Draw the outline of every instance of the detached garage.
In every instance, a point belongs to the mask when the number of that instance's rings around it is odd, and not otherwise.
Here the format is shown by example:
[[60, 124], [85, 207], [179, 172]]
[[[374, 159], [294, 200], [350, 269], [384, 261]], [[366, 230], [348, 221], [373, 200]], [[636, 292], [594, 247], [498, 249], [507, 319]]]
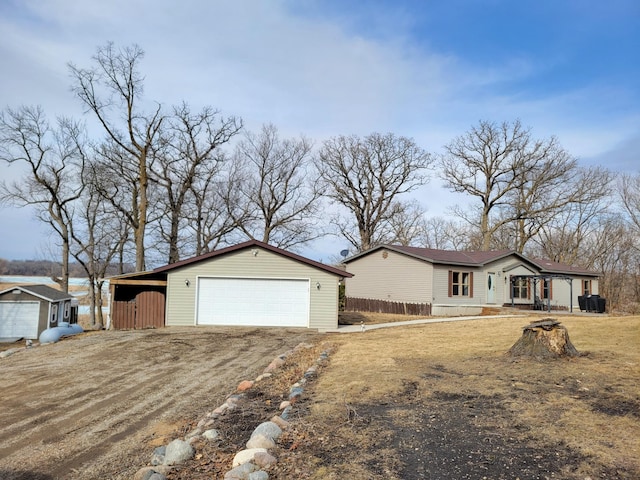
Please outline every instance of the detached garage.
[[38, 339], [41, 332], [48, 328], [57, 326], [59, 322], [69, 322], [73, 320], [73, 312], [72, 305], [77, 304], [71, 295], [45, 285], [29, 285], [25, 286], [17, 286], [0, 292], [0, 339]]
[[[164, 324], [168, 326], [207, 325], [284, 327], [314, 328], [321, 330], [337, 328], [338, 320], [338, 288], [340, 280], [352, 275], [343, 270], [320, 263], [276, 247], [253, 240], [230, 247], [155, 269], [151, 272], [124, 277], [116, 277], [110, 280], [113, 290], [112, 298], [117, 304], [119, 283], [138, 282], [138, 293], [143, 292], [145, 277], [156, 282], [166, 279], [166, 300]], [[112, 320], [115, 327], [120, 323], [114, 315]], [[118, 308], [115, 304], [111, 310], [115, 316]]]

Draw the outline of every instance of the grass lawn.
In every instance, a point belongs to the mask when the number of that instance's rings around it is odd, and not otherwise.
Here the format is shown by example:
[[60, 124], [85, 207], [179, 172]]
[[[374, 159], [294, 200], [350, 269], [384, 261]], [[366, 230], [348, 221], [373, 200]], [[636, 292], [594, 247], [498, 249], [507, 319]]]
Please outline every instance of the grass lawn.
[[542, 317], [486, 319], [375, 330], [327, 337], [335, 348], [329, 364], [314, 383], [306, 414], [300, 419], [295, 458], [283, 455], [283, 467], [290, 461], [290, 468], [280, 478], [297, 471], [301, 478], [401, 479], [412, 478], [561, 478], [565, 479], [606, 478], [640, 478], [640, 317], [553, 316], [567, 328], [571, 341], [582, 356], [544, 361], [533, 358], [511, 358], [505, 354], [520, 337], [523, 326]]

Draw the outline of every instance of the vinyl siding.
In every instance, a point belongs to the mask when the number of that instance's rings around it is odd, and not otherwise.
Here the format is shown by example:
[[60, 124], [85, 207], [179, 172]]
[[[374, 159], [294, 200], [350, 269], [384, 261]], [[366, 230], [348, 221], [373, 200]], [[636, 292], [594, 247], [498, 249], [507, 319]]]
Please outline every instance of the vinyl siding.
[[[338, 276], [288, 258], [258, 247], [252, 247], [183, 267], [170, 272], [167, 279], [166, 326], [194, 325], [196, 321], [196, 305], [197, 281], [198, 277], [273, 278], [285, 278], [308, 279], [310, 284], [310, 302], [309, 327], [321, 330], [337, 328], [338, 306]], [[187, 287], [184, 282], [188, 279], [191, 284]], [[318, 290], [315, 285], [319, 282], [322, 287]], [[257, 250], [258, 254], [254, 256], [251, 250]]]
[[572, 296], [571, 300], [574, 311], [579, 311], [578, 296], [582, 296], [582, 284], [583, 280], [591, 280], [592, 284], [591, 294], [598, 294], [598, 280], [591, 277], [575, 277], [572, 281], [571, 285], [566, 280], [560, 279], [553, 279], [553, 291], [552, 306], [564, 306], [568, 308], [570, 307], [569, 301], [570, 295]]
[[[513, 303], [514, 305], [523, 304], [533, 304], [534, 299], [533, 284], [530, 285], [530, 298], [514, 298], [512, 303], [510, 287], [510, 280], [512, 276], [523, 275], [536, 275], [540, 273], [522, 265], [516, 266], [518, 267], [508, 269], [508, 271], [504, 272], [503, 284], [504, 292], [504, 299], [503, 303], [509, 305]], [[555, 293], [555, 282], [554, 284], [554, 295]]]
[[20, 291], [20, 293], [15, 294], [10, 291], [0, 296], [0, 301], [17, 302], [35, 302], [39, 303], [38, 328], [38, 335], [43, 331], [49, 327], [49, 316], [50, 302], [26, 292]]
[[[495, 273], [495, 296], [493, 305], [499, 306], [511, 304], [510, 291], [510, 277], [518, 275], [537, 275], [541, 273], [536, 268], [515, 255], [505, 257], [481, 267], [434, 264], [391, 251], [380, 249], [349, 262], [347, 268], [354, 276], [345, 280], [347, 296], [351, 297], [410, 302], [428, 302], [433, 304], [433, 314], [459, 315], [472, 313], [474, 308], [480, 308], [488, 304], [487, 277], [489, 272]], [[449, 297], [449, 271], [473, 272], [473, 296], [461, 296]], [[552, 306], [570, 307], [569, 282], [556, 277], [552, 282]], [[576, 276], [573, 281], [573, 301], [574, 310], [578, 308], [577, 296], [582, 294], [582, 279], [592, 279], [592, 294], [598, 294], [598, 279], [591, 277], [582, 277]], [[514, 304], [534, 304], [533, 289], [530, 298], [514, 299]], [[387, 257], [382, 256], [387, 252]]]
[[[432, 303], [432, 284], [433, 268], [430, 263], [391, 251], [385, 250], [378, 250], [357, 259], [347, 264], [347, 270], [353, 274], [352, 278], [345, 279], [345, 288], [347, 297], [378, 299], [382, 300], [417, 303]], [[383, 257], [386, 251], [387, 257]]]
[[[474, 267], [462, 266], [434, 265], [434, 304], [441, 304], [472, 305], [477, 305], [485, 303], [486, 293], [484, 286], [485, 277], [484, 272]], [[449, 297], [449, 271], [466, 272], [473, 272], [473, 296], [455, 296]]]
[[[500, 305], [511, 303], [510, 294], [510, 287], [509, 278], [513, 275], [532, 275], [540, 273], [528, 266], [520, 264], [514, 268], [514, 264], [521, 260], [513, 256], [510, 256], [495, 262], [488, 264], [484, 269], [485, 278], [487, 272], [495, 272], [497, 276], [496, 281], [496, 286], [495, 305]], [[484, 298], [486, 302], [486, 289], [485, 287]], [[485, 284], [486, 286], [486, 277]]]

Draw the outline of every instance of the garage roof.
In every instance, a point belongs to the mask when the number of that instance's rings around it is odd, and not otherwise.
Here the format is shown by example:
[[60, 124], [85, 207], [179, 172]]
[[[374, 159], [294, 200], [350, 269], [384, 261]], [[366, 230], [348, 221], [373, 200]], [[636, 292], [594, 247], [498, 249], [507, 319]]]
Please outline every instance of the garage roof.
[[245, 242], [184, 260], [156, 268], [152, 272], [154, 273], [167, 272], [171, 270], [189, 265], [244, 249], [255, 248], [261, 248], [283, 256], [293, 260], [319, 269], [341, 277], [352, 277], [353, 275], [346, 271], [338, 268], [321, 263], [265, 243], [255, 240], [250, 240]]

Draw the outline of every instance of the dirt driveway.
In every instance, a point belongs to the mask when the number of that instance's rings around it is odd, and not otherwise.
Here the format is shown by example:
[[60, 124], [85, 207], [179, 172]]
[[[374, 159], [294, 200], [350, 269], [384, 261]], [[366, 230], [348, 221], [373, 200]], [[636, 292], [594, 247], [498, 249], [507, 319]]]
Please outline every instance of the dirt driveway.
[[0, 360], [0, 476], [3, 480], [22, 479], [82, 479], [93, 478], [128, 479], [139, 468], [148, 463], [154, 445], [173, 438], [182, 426], [220, 405], [242, 379], [254, 379], [274, 357], [305, 341], [318, 337], [316, 332], [296, 329], [192, 327], [155, 330], [88, 333], [65, 339], [58, 343], [24, 350]]

